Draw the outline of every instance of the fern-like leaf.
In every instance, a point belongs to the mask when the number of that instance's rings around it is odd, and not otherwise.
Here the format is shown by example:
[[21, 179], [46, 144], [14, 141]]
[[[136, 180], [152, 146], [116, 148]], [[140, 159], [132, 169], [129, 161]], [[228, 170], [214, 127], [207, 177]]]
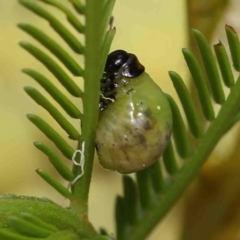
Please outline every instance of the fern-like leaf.
[[[205, 119], [204, 124], [208, 127], [205, 131], [189, 93], [181, 77], [176, 73], [171, 71], [169, 74], [178, 95], [184, 111], [190, 131], [195, 140], [193, 145], [188, 138], [185, 125], [177, 105], [171, 96], [167, 95], [173, 114], [173, 137], [163, 155], [163, 162], [168, 173], [168, 178], [163, 180], [159, 162], [155, 164], [150, 168], [137, 173], [137, 190], [131, 190], [134, 192], [138, 191], [139, 195], [138, 200], [129, 197], [129, 191], [124, 190], [124, 197], [117, 197], [116, 206], [116, 216], [118, 240], [140, 240], [145, 239], [150, 232], [163, 217], [173, 205], [196, 175], [221, 137], [239, 120], [240, 98], [240, 78], [234, 81], [233, 75], [225, 49], [222, 43], [220, 42], [214, 46], [220, 70], [219, 74], [213, 54], [207, 41], [203, 34], [199, 31], [193, 30], [194, 35], [201, 55], [205, 71], [208, 79], [211, 91], [207, 88], [206, 80], [203, 75], [201, 67], [196, 58], [191, 51], [187, 49], [183, 49], [183, 54], [197, 90], [199, 99]], [[238, 37], [234, 29], [226, 24], [226, 31], [228, 38], [228, 42], [231, 52], [233, 65], [237, 71], [239, 71], [240, 49], [240, 45]], [[215, 117], [211, 96], [212, 95], [216, 104], [220, 104], [221, 108]], [[140, 200], [141, 204], [140, 210], [129, 210], [130, 206]], [[223, 84], [232, 89], [225, 100], [223, 91]], [[176, 160], [176, 157], [187, 160], [181, 167]], [[130, 213], [133, 219], [138, 219], [138, 221], [129, 222]], [[132, 179], [128, 179], [129, 183], [133, 184]], [[174, 141], [176, 152], [174, 151], [173, 142]], [[139, 219], [139, 212], [143, 213]], [[122, 214], [118, 213], [121, 207]], [[220, 75], [221, 73], [223, 81], [221, 81]], [[126, 176], [122, 177], [126, 182]]]
[[[79, 150], [81, 148], [81, 144], [86, 141], [85, 148], [85, 173], [84, 178], [79, 181], [82, 186], [79, 188], [78, 183], [71, 187], [73, 194], [55, 179], [42, 169], [38, 169], [37, 172], [41, 177], [61, 194], [73, 202], [73, 209], [77, 201], [74, 195], [78, 195], [78, 188], [84, 199], [88, 197], [88, 193], [90, 181], [94, 150], [94, 133], [96, 126], [98, 115], [98, 107], [100, 82], [95, 79], [100, 79], [109, 49], [115, 33], [115, 29], [112, 26], [111, 12], [115, 2], [114, 0], [100, 1], [88, 1], [85, 6], [79, 1], [70, 1], [76, 12], [84, 15], [86, 22], [86, 26], [84, 26], [73, 11], [59, 1], [53, 0], [19, 0], [20, 4], [37, 15], [48, 21], [53, 30], [66, 42], [73, 52], [83, 56], [85, 60], [85, 69], [83, 69], [71, 55], [57, 41], [57, 39], [53, 39], [41, 29], [29, 24], [18, 24], [19, 28], [31, 36], [40, 43], [48, 52], [36, 47], [32, 44], [25, 42], [21, 42], [20, 45], [45, 66], [70, 94], [74, 97], [82, 98], [83, 93], [76, 82], [72, 79], [71, 75], [79, 77], [83, 77], [85, 88], [84, 95], [84, 116], [68, 97], [55, 87], [53, 81], [49, 80], [43, 75], [31, 69], [25, 69], [22, 71], [38, 82], [69, 116], [82, 121], [82, 137], [79, 132], [55, 106], [35, 88], [29, 87], [25, 87], [25, 91], [34, 101], [45, 109], [65, 131], [70, 139], [76, 141]], [[33, 114], [28, 114], [28, 119], [34, 124], [51, 140], [67, 159], [72, 159], [74, 150], [50, 125], [41, 118]], [[67, 167], [61, 157], [56, 154], [51, 148], [40, 142], [36, 142], [34, 145], [47, 156], [60, 175], [66, 180], [71, 182], [79, 175], [81, 170], [78, 166], [74, 166], [72, 171]], [[75, 35], [71, 32], [49, 11], [37, 3], [38, 1], [44, 3], [57, 9], [65, 15], [68, 21], [76, 31]], [[83, 200], [78, 196], [78, 205], [86, 210], [87, 208], [87, 200]], [[54, 55], [66, 68], [71, 74], [67, 73], [50, 55]], [[85, 34], [85, 47], [79, 40], [78, 34]]]
[[[162, 160], [168, 174], [167, 180], [163, 176], [160, 160], [147, 169], [136, 173], [136, 184], [130, 176], [123, 176], [124, 196], [118, 196], [116, 203], [116, 220], [118, 240], [141, 240], [146, 238], [149, 233], [171, 207], [196, 175], [219, 140], [240, 118], [240, 78], [235, 82], [228, 57], [221, 41], [214, 48], [220, 69], [220, 73], [210, 47], [205, 37], [200, 31], [193, 31], [202, 58], [206, 79], [196, 58], [190, 50], [183, 49], [183, 54], [197, 90], [198, 95], [205, 121], [203, 126], [186, 86], [180, 75], [172, 71], [168, 73], [170, 77], [178, 95], [187, 121], [187, 126], [185, 125], [178, 106], [171, 96], [167, 95], [173, 114], [173, 136], [163, 156]], [[21, 42], [20, 45], [44, 65], [69, 93], [73, 97], [83, 99], [83, 115], [70, 99], [55, 87], [54, 83], [41, 74], [31, 69], [25, 69], [24, 72], [38, 82], [69, 116], [81, 121], [81, 134], [74, 128], [63, 114], [46, 98], [37, 90], [31, 87], [25, 87], [25, 91], [32, 99], [46, 110], [66, 132], [70, 139], [76, 141], [77, 148], [83, 152], [85, 157], [84, 176], [78, 180], [75, 185], [71, 186], [71, 191], [64, 186], [42, 169], [38, 169], [37, 173], [62, 195], [71, 201], [71, 209], [78, 213], [82, 217], [87, 217], [88, 205], [88, 195], [92, 169], [95, 145], [94, 141], [98, 117], [98, 111], [100, 80], [106, 60], [115, 32], [111, 15], [115, 0], [98, 1], [94, 0], [88, 0], [85, 5], [78, 0], [70, 1], [77, 13], [85, 17], [86, 26], [80, 22], [74, 12], [57, 0], [19, 0], [22, 5], [47, 21], [55, 32], [64, 40], [74, 53], [84, 57], [85, 62], [84, 68], [55, 40], [50, 37], [40, 29], [28, 24], [18, 24], [20, 28], [42, 44], [44, 51], [29, 43]], [[24, 236], [1, 229], [0, 236], [10, 239], [26, 239], [25, 236], [53, 239], [59, 231], [55, 232], [45, 228], [43, 223], [36, 226], [23, 218], [13, 214], [8, 220], [12, 228]], [[28, 118], [33, 123], [53, 142], [66, 158], [72, 160], [74, 149], [50, 125], [41, 118], [33, 114], [29, 114]], [[63, 178], [71, 183], [83, 170], [74, 164], [72, 171], [66, 166], [62, 157], [57, 155], [54, 151], [43, 143], [36, 141], [35, 146], [47, 156], [52, 164]], [[240, 68], [240, 47], [238, 35], [232, 27], [226, 26], [228, 41], [232, 57], [233, 65], [238, 72]], [[69, 23], [73, 26], [75, 33], [70, 32], [59, 20], [43, 7], [36, 3], [39, 1], [55, 8], [65, 15]], [[74, 236], [70, 235], [74, 239], [84, 233], [83, 237], [95, 239], [111, 239], [111, 236], [97, 236], [94, 230], [87, 224], [89, 235], [82, 230], [74, 229]], [[83, 78], [84, 86], [84, 93], [73, 79], [71, 75]], [[223, 89], [223, 83], [231, 90], [226, 99]], [[221, 107], [220, 111], [215, 115], [213, 101]], [[85, 45], [79, 41], [79, 34], [85, 34]], [[51, 53], [56, 58], [66, 67], [67, 71], [51, 57]], [[188, 127], [194, 141], [194, 145], [189, 139], [187, 129]], [[183, 166], [177, 163], [178, 158], [184, 160]], [[67, 231], [62, 239], [70, 239]], [[61, 231], [66, 229], [56, 227]], [[32, 236], [32, 231], [38, 235]], [[23, 230], [29, 228], [30, 232]], [[208, 88], [207, 79], [209, 83], [210, 89]], [[86, 146], [82, 150], [81, 146]]]
[[[47, 111], [65, 132], [67, 136], [62, 136], [43, 119], [34, 114], [27, 114], [29, 120], [56, 145], [65, 158], [73, 161], [74, 165], [72, 170], [64, 163], [64, 159], [48, 146], [41, 142], [35, 142], [34, 146], [46, 155], [61, 177], [68, 182], [69, 189], [63, 185], [43, 169], [36, 169], [37, 174], [64, 197], [70, 200], [70, 208], [66, 209], [46, 200], [41, 200], [29, 197], [4, 196], [0, 198], [0, 221], [1, 225], [0, 232], [0, 238], [20, 240], [47, 239], [71, 240], [75, 239], [110, 240], [116, 239], [111, 235], [106, 234], [103, 236], [98, 234], [87, 220], [88, 210], [88, 198], [95, 146], [94, 141], [98, 116], [100, 81], [107, 55], [115, 33], [111, 14], [115, 1], [111, 0], [100, 1], [88, 0], [85, 5], [79, 0], [72, 0], [68, 6], [56, 0], [19, 0], [20, 4], [32, 12], [49, 22], [51, 27], [66, 43], [72, 49], [72, 54], [58, 43], [58, 39], [53, 39], [41, 29], [29, 24], [18, 24], [19, 28], [31, 36], [41, 44], [42, 48], [27, 42], [20, 42], [20, 46], [27, 51], [44, 65], [68, 92], [70, 96], [66, 96], [55, 86], [54, 79], [49, 79], [35, 70], [25, 68], [23, 72], [38, 82], [41, 86], [59, 105], [69, 116], [78, 120], [81, 133], [70, 122], [64, 114], [39, 91], [32, 87], [24, 87], [25, 91], [33, 100]], [[72, 32], [50, 12], [52, 6], [65, 15], [68, 21], [74, 28]], [[75, 151], [68, 142], [69, 138], [74, 141], [78, 151], [82, 151], [83, 162], [79, 163], [81, 158], [72, 159], [75, 155]], [[73, 97], [80, 98], [83, 102], [84, 116], [71, 99]], [[74, 81], [72, 77], [80, 77], [84, 84], [84, 98], [78, 82]], [[75, 58], [77, 54], [85, 59], [85, 67], [80, 66]], [[79, 34], [85, 34], [85, 46], [79, 40]], [[84, 26], [76, 14], [81, 14], [85, 19], [86, 26]], [[77, 12], [71, 10], [72, 6]], [[79, 178], [83, 172], [83, 178]], [[54, 58], [60, 61], [59, 64]], [[42, 5], [37, 3], [42, 1]]]

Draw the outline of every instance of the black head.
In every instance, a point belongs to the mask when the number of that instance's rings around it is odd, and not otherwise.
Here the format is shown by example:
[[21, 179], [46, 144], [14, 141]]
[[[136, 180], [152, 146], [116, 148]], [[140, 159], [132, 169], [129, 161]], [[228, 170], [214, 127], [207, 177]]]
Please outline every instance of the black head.
[[140, 63], [135, 55], [122, 50], [116, 50], [108, 55], [107, 61], [105, 67], [105, 72], [107, 75], [112, 74], [117, 74], [120, 69], [122, 69], [122, 74], [124, 77], [131, 78], [136, 77], [143, 73], [145, 69], [145, 67]]
[[144, 72], [145, 68], [139, 61], [137, 57], [133, 54], [129, 53], [129, 57], [127, 61], [122, 67], [122, 75], [127, 78], [131, 78], [136, 77], [140, 75]]
[[128, 53], [122, 50], [116, 50], [108, 55], [107, 61], [105, 67], [105, 72], [110, 73], [115, 73], [119, 71], [119, 70], [122, 66], [128, 59], [129, 58]]

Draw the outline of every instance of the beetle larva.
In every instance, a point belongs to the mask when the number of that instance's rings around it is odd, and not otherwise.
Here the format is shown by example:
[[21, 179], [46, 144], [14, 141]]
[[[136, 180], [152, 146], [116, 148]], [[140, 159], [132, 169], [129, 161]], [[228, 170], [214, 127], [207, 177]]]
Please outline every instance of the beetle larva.
[[132, 173], [144, 169], [154, 163], [163, 153], [169, 141], [172, 130], [172, 115], [169, 103], [165, 95], [156, 83], [150, 77], [145, 71], [144, 66], [140, 63], [135, 55], [122, 50], [118, 50], [109, 54], [105, 67], [103, 77], [101, 80], [102, 85], [101, 89], [100, 110], [99, 119], [96, 136], [96, 147], [100, 163], [105, 168], [111, 170], [115, 170], [123, 174]]

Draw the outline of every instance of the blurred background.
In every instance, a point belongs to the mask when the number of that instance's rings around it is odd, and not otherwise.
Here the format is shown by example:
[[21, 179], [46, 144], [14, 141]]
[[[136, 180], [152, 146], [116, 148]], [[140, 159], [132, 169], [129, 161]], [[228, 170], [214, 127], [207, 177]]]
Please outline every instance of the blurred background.
[[[22, 73], [21, 69], [26, 67], [35, 69], [52, 79], [51, 74], [36, 60], [18, 46], [19, 41], [28, 40], [41, 48], [38, 43], [17, 28], [18, 23], [30, 23], [39, 26], [55, 38], [68, 50], [68, 46], [48, 27], [46, 22], [20, 6], [15, 0], [0, 0], [0, 165], [0, 194], [9, 193], [24, 195], [45, 196], [65, 206], [69, 203], [38, 177], [34, 170], [40, 167], [57, 176], [55, 171], [48, 162], [46, 157], [33, 147], [32, 142], [39, 140], [52, 145], [24, 116], [28, 113], [35, 113], [42, 117], [61, 134], [65, 136], [63, 132], [46, 112], [34, 103], [23, 91], [23, 86], [35, 86], [44, 96], [45, 93], [34, 81]], [[195, 53], [197, 49], [190, 33], [190, 28], [196, 28], [202, 31], [212, 43], [217, 43], [218, 39], [226, 43], [224, 28], [225, 23], [232, 25], [240, 34], [240, 0], [147, 0], [122, 0], [116, 2], [113, 14], [115, 18], [114, 25], [118, 28], [111, 50], [122, 49], [134, 53], [145, 66], [146, 70], [165, 92], [169, 93], [178, 101], [167, 71], [173, 70], [178, 72], [189, 86], [194, 97], [194, 89], [191, 85], [188, 72], [181, 51], [182, 47], [190, 47]], [[159, 239], [170, 240], [180, 239], [185, 240], [212, 239], [210, 240], [240, 239], [240, 174], [240, 155], [238, 150], [240, 146], [240, 135], [239, 126], [235, 126], [221, 141], [199, 175], [176, 205], [153, 232], [148, 239], [153, 240]], [[90, 219], [97, 228], [103, 226], [110, 231], [114, 231], [114, 202], [116, 194], [122, 194], [121, 181], [121, 175], [117, 173], [106, 171], [100, 167], [96, 158], [90, 194]], [[49, 7], [52, 12], [68, 26], [63, 15], [53, 8]], [[82, 78], [76, 78], [77, 83], [82, 87]], [[76, 99], [75, 103], [81, 108], [81, 102]], [[83, 59], [78, 56], [78, 62], [83, 63]], [[66, 91], [59, 85], [58, 87], [67, 95]], [[79, 129], [78, 122], [72, 122]], [[64, 4], [68, 0], [62, 0]]]

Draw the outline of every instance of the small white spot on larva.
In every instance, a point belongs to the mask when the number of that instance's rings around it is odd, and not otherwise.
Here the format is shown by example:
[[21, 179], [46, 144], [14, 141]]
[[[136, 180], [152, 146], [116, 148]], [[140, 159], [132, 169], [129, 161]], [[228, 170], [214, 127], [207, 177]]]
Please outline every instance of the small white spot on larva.
[[157, 109], [160, 110], [162, 108], [159, 106], [157, 106]]
[[143, 164], [143, 168], [144, 167], [147, 165]]

